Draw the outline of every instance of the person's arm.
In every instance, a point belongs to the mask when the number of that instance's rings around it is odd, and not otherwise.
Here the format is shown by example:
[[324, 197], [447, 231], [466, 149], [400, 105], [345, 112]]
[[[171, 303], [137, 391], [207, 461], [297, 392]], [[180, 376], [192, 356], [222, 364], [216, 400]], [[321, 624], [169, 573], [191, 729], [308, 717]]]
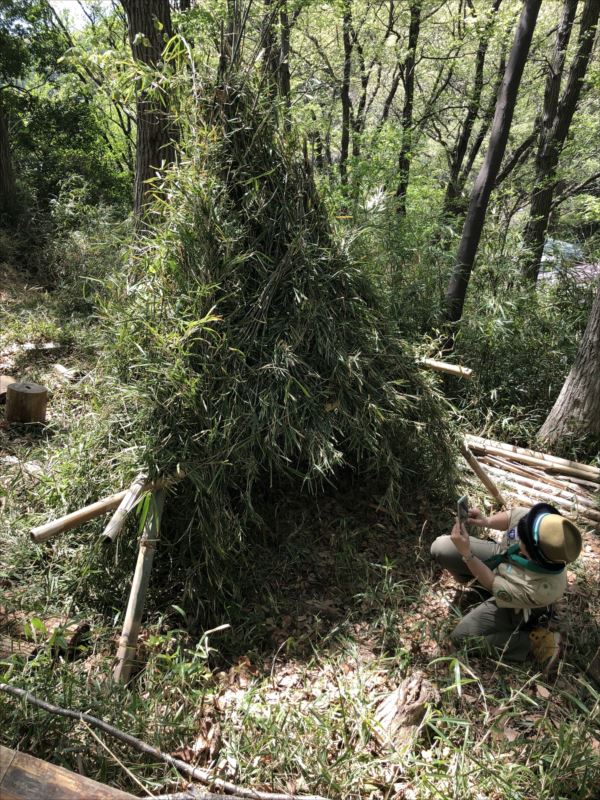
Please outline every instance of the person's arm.
[[509, 512], [505, 511], [498, 512], [489, 517], [484, 516], [482, 512], [478, 509], [469, 509], [467, 523], [474, 526], [484, 528], [490, 528], [495, 530], [504, 531], [508, 529], [510, 521]]
[[495, 576], [488, 566], [471, 552], [470, 545], [470, 540], [465, 528], [457, 521], [454, 526], [450, 535], [451, 539], [459, 553], [462, 557], [469, 570], [483, 588], [491, 592], [493, 583]]

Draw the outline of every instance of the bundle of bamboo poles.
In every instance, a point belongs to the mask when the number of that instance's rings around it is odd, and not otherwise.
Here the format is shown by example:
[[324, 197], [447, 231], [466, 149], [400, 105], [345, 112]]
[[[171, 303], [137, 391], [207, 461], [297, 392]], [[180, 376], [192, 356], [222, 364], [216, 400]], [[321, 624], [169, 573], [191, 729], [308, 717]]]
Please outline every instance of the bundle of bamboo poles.
[[600, 491], [600, 469], [587, 465], [535, 451], [471, 435], [465, 437], [466, 444], [491, 478], [498, 482], [515, 500], [526, 505], [543, 501], [555, 506], [565, 515], [582, 519], [595, 525], [600, 525], [600, 504], [598, 498]]

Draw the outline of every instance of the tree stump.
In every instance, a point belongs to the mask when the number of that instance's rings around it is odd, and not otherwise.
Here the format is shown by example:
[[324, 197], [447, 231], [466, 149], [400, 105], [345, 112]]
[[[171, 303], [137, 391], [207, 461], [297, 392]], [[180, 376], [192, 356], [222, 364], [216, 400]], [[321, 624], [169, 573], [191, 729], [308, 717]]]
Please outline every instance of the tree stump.
[[47, 394], [47, 389], [39, 384], [29, 383], [12, 383], [7, 387], [5, 420], [9, 422], [34, 423], [44, 423], [46, 418]]
[[399, 687], [380, 702], [375, 712], [375, 725], [373, 731], [375, 737], [381, 745], [390, 747], [395, 750], [407, 748], [413, 744], [426, 714], [428, 706], [439, 702], [439, 693], [436, 687], [427, 680], [421, 671], [417, 671], [404, 680]]

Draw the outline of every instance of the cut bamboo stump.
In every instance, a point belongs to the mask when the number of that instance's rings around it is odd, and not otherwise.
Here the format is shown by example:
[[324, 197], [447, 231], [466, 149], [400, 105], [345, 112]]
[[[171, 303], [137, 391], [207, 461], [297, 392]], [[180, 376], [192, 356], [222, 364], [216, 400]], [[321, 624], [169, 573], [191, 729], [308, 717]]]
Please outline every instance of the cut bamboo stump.
[[122, 632], [119, 643], [113, 675], [115, 681], [126, 683], [131, 675], [137, 644], [146, 595], [156, 547], [160, 531], [160, 520], [164, 503], [165, 491], [161, 490], [150, 496], [150, 503], [140, 543], [137, 562], [132, 584]]
[[7, 386], [5, 418], [7, 422], [26, 423], [45, 423], [48, 392], [46, 388], [34, 383], [12, 383]]

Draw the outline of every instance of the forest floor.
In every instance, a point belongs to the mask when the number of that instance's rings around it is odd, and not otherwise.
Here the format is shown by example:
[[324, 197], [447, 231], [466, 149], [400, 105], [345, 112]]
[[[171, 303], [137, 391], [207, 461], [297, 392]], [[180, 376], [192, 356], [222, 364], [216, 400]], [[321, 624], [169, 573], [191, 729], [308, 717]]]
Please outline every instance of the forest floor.
[[[109, 681], [123, 612], [117, 602], [111, 617], [69, 590], [64, 563], [88, 545], [66, 533], [59, 544], [33, 545], [27, 533], [32, 521], [44, 519], [44, 497], [59, 495], [69, 507], [68, 475], [54, 476], [52, 456], [68, 439], [69, 427], [102, 403], [102, 387], [93, 373], [101, 345], [87, 310], [69, 308], [69, 298], [24, 280], [15, 270], [0, 266], [0, 373], [41, 383], [49, 387], [48, 423], [43, 433], [0, 422], [1, 602], [5, 615], [27, 614], [31, 635], [42, 643], [32, 657], [7, 656], [0, 659], [0, 677], [59, 704], [88, 711], [194, 764], [245, 787], [293, 793], [317, 793], [330, 798], [410, 799], [596, 798], [600, 779], [600, 674], [588, 668], [600, 640], [600, 548], [598, 532], [587, 531], [583, 556], [570, 574], [563, 626], [568, 635], [566, 653], [552, 676], [541, 675], [534, 662], [516, 666], [452, 649], [448, 636], [460, 613], [456, 605], [461, 593], [451, 579], [434, 568], [429, 557], [429, 544], [452, 524], [452, 509], [429, 509], [426, 496], [414, 497], [400, 531], [364, 492], [295, 499], [277, 519], [277, 537], [255, 545], [256, 573], [232, 628], [206, 635], [188, 630], [176, 604], [166, 611], [152, 607], [142, 635], [143, 664], [128, 689]], [[0, 741], [138, 794], [180, 789], [186, 784], [172, 771], [104, 738], [101, 742], [84, 727], [53, 718], [0, 695]], [[430, 682], [440, 694], [407, 744], [390, 747], [376, 735], [376, 708], [406, 677]], [[44, 643], [45, 621], [50, 617], [91, 624], [91, 640], [76, 660], [56, 658], [56, 648]], [[484, 503], [480, 488], [464, 473], [464, 489]], [[52, 367], [57, 362], [77, 373], [76, 381], [65, 380]], [[110, 557], [95, 549], [95, 556], [110, 572]], [[128, 593], [126, 586], [117, 592], [119, 601]]]

